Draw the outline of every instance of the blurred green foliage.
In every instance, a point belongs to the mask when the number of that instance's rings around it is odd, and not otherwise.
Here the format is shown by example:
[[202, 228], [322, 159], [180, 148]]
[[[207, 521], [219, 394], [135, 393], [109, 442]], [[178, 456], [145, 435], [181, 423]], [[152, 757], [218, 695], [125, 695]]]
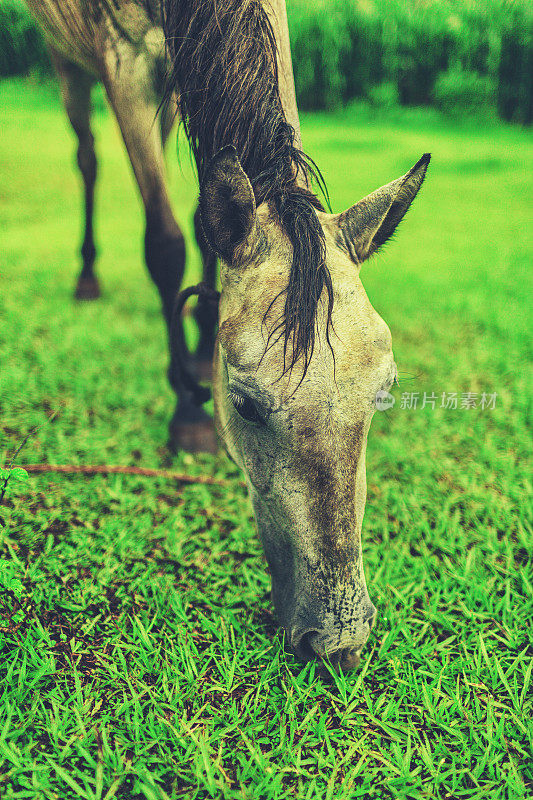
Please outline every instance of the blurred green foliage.
[[[308, 109], [332, 109], [354, 98], [391, 97], [391, 86], [402, 105], [435, 105], [447, 111], [488, 109], [493, 105], [503, 119], [529, 124], [532, 120], [533, 30], [533, 8], [527, 0], [316, 0], [311, 4], [305, 0], [287, 0], [297, 91], [301, 107]], [[376, 86], [385, 83], [388, 91], [376, 93]]]
[[[530, 124], [533, 117], [533, 5], [527, 0], [312, 0], [287, 0], [296, 85], [301, 108], [311, 110], [336, 108], [354, 98], [391, 97], [390, 86], [402, 105], [435, 105], [450, 113], [478, 112], [494, 108], [504, 120]], [[24, 74], [34, 68], [44, 72], [50, 68], [42, 38], [22, 0], [0, 0], [0, 75]], [[390, 87], [386, 93], [374, 91], [383, 83]]]
[[439, 74], [436, 80], [433, 90], [433, 101], [436, 107], [448, 114], [453, 115], [468, 113], [473, 114], [486, 112], [488, 108], [493, 107], [495, 98], [494, 83], [489, 76], [483, 75], [473, 71], [464, 70], [461, 66], [455, 66], [446, 71]]

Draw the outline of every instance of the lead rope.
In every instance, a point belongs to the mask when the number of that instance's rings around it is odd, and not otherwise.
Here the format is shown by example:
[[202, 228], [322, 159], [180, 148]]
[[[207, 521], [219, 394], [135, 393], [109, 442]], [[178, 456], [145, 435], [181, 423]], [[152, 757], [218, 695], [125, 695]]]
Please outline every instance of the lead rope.
[[181, 382], [186, 389], [191, 392], [193, 401], [197, 405], [201, 405], [209, 400], [211, 396], [211, 392], [209, 388], [201, 385], [191, 371], [187, 363], [190, 354], [186, 345], [182, 326], [179, 324], [184, 305], [191, 296], [197, 295], [200, 301], [212, 306], [218, 316], [218, 305], [220, 297], [220, 293], [202, 282], [196, 285], [187, 288], [176, 294], [170, 329], [170, 345], [172, 366], [176, 368]]

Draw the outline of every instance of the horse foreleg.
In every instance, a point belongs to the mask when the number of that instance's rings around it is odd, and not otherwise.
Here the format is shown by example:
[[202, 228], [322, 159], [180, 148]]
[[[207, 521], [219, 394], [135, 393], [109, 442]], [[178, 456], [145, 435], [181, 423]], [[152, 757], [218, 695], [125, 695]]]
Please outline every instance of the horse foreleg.
[[[198, 325], [200, 337], [195, 355], [197, 375], [200, 379], [211, 380], [212, 374], [212, 366], [215, 338], [215, 330], [217, 322], [217, 315], [212, 305], [200, 298], [195, 310], [195, 318]], [[203, 274], [203, 282], [212, 289], [216, 289], [217, 257], [205, 238], [201, 222], [200, 210], [198, 206], [194, 216], [194, 225], [196, 240], [202, 256]]]
[[94, 193], [97, 171], [97, 162], [94, 147], [94, 139], [90, 126], [91, 104], [91, 90], [94, 80], [88, 73], [56, 52], [51, 50], [52, 59], [59, 79], [64, 106], [73, 129], [78, 139], [77, 160], [84, 184], [85, 212], [84, 236], [81, 248], [82, 269], [78, 279], [75, 295], [80, 300], [94, 299], [100, 296], [99, 284], [94, 272], [94, 265], [96, 254], [93, 229]]
[[[185, 244], [183, 235], [172, 212], [166, 187], [163, 152], [160, 130], [156, 118], [158, 103], [155, 75], [155, 64], [122, 43], [118, 63], [115, 49], [110, 50], [104, 76], [105, 87], [119, 124], [145, 208], [146, 217], [145, 254], [148, 270], [160, 293], [163, 311], [170, 335], [174, 301], [183, 277], [185, 266]], [[190, 392], [184, 387], [175, 363], [171, 358], [169, 370], [169, 380], [177, 395], [177, 408], [170, 425], [170, 443], [173, 447], [194, 451], [214, 451], [216, 447], [213, 422], [201, 407], [194, 405]], [[178, 338], [182, 336], [181, 320], [176, 320], [173, 329]]]

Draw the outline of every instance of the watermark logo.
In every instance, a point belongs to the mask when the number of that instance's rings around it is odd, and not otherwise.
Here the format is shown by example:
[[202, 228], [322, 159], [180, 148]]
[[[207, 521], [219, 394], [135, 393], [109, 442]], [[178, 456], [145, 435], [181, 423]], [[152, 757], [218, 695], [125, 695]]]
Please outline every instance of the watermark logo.
[[[446, 410], [469, 410], [478, 409], [482, 411], [495, 409], [497, 400], [497, 393], [480, 392], [444, 392], [402, 392], [398, 408], [405, 410], [417, 410], [442, 408]], [[388, 391], [381, 390], [376, 393], [374, 403], [377, 410], [384, 411], [391, 409], [395, 404], [395, 399]]]
[[384, 390], [381, 390], [376, 393], [375, 400], [375, 406], [377, 410], [381, 411], [385, 411], [393, 407], [396, 401], [393, 395], [388, 392]]

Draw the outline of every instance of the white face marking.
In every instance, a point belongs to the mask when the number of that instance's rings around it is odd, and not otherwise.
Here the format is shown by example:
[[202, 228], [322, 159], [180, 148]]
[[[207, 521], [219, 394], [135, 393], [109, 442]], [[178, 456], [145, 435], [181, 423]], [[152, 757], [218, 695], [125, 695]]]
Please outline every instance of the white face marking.
[[[265, 350], [269, 329], [262, 321], [271, 302], [287, 284], [291, 250], [284, 237], [260, 208], [261, 224], [269, 242], [275, 241], [265, 260], [239, 268], [222, 265], [222, 294], [215, 366], [215, 395], [217, 427], [228, 451], [243, 470], [249, 484], [259, 530], [272, 575], [274, 600], [278, 616], [290, 635], [299, 636], [300, 629], [328, 631], [317, 646], [329, 652], [347, 646], [361, 648], [368, 635], [372, 607], [366, 589], [361, 552], [361, 526], [366, 496], [365, 459], [366, 440], [373, 412], [376, 392], [391, 385], [395, 375], [389, 330], [369, 302], [354, 265], [325, 226], [328, 266], [332, 275], [335, 297], [331, 341], [335, 355], [335, 376], [332, 355], [324, 337], [325, 309], [320, 307], [315, 351], [306, 375], [300, 385], [301, 371], [297, 366], [291, 376], [283, 375], [283, 340]], [[269, 320], [276, 320], [283, 310], [283, 295], [273, 306]]]

